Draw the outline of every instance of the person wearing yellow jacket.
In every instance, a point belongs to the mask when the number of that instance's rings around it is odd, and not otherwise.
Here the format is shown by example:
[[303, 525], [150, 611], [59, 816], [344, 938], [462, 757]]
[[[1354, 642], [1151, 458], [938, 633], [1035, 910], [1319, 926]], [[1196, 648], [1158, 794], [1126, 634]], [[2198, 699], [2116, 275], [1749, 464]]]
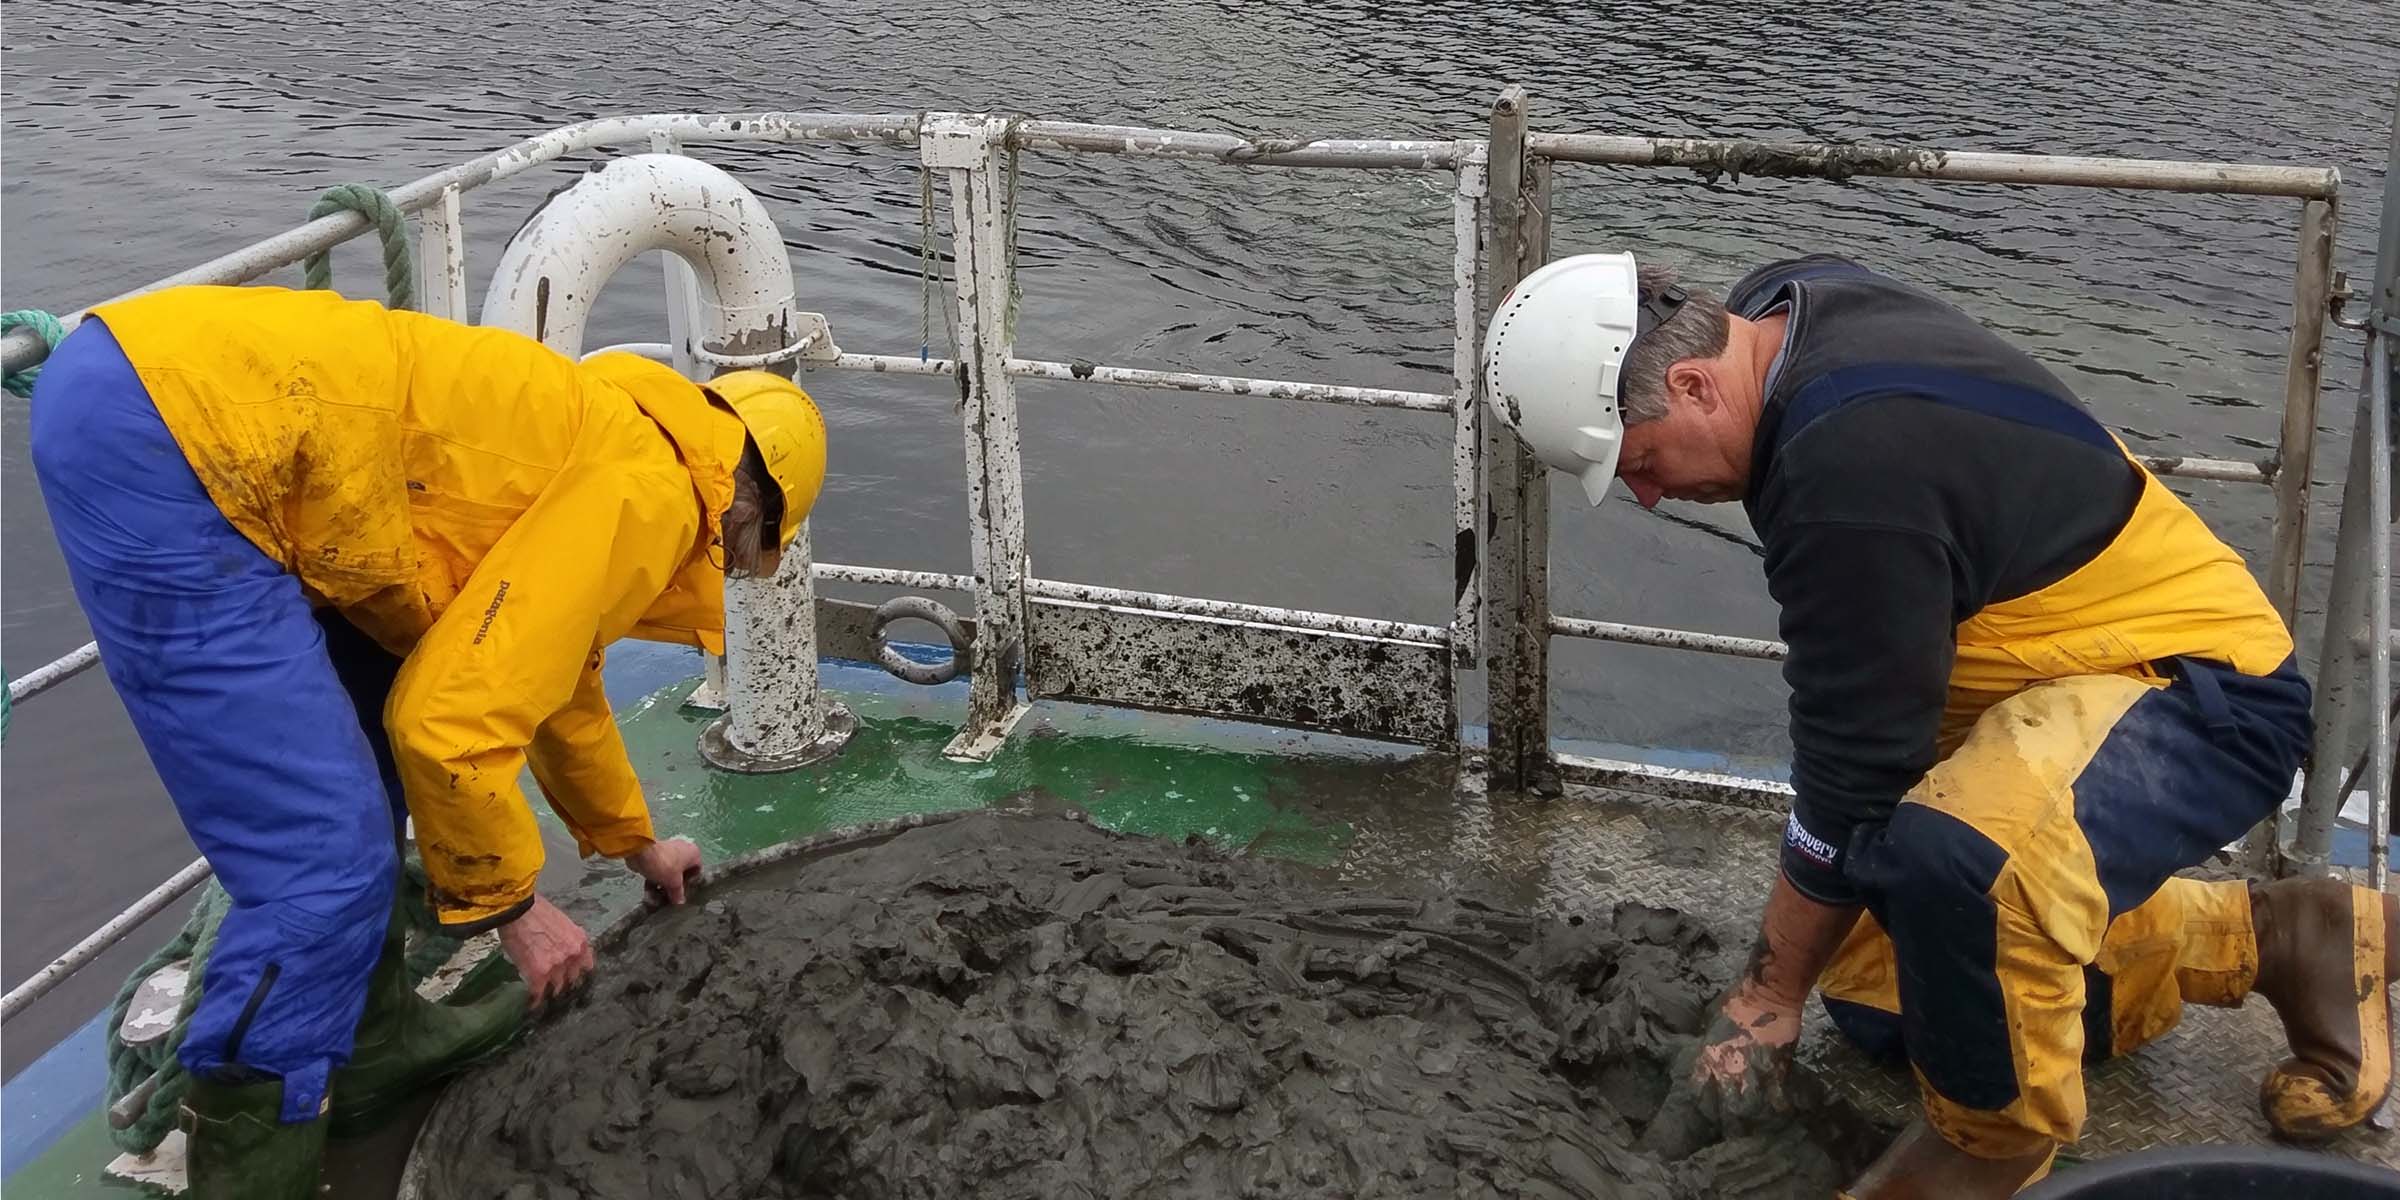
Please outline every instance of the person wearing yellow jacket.
[[[583, 852], [619, 859], [676, 902], [701, 858], [690, 841], [658, 839], [601, 685], [606, 646], [628, 636], [722, 651], [725, 577], [771, 574], [814, 503], [824, 472], [824, 426], [811, 400], [787, 378], [743, 371], [697, 386], [665, 367], [622, 353], [576, 362], [523, 337], [309, 291], [188, 287], [98, 308], [51, 356], [32, 401], [32, 456], [51, 520], [107, 671], [184, 822], [231, 898], [178, 1056], [194, 1080], [186, 1111], [195, 1194], [309, 1195], [328, 1113], [361, 1096], [381, 1103], [503, 1042], [525, 1009], [569, 988], [593, 961], [584, 932], [536, 891], [542, 840], [517, 780], [527, 767]], [[527, 985], [449, 1012], [407, 996], [389, 938], [402, 816], [412, 818], [436, 919], [460, 936], [493, 929]]]

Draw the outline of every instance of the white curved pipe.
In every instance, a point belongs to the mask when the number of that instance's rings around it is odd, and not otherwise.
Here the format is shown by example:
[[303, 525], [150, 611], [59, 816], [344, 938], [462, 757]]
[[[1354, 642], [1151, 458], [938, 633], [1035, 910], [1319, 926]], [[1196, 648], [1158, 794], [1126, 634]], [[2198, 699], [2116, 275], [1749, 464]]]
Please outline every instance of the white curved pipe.
[[[756, 197], [725, 171], [681, 154], [646, 154], [617, 159], [551, 197], [515, 235], [502, 255], [482, 309], [481, 324], [524, 332], [563, 354], [579, 357], [593, 301], [612, 275], [646, 252], [665, 251], [690, 265], [695, 285], [694, 358], [715, 365], [759, 365], [785, 373], [816, 336], [800, 331], [790, 262], [777, 226]], [[814, 599], [805, 523], [772, 581], [732, 580], [727, 587], [726, 713], [702, 736], [702, 754], [719, 767], [752, 772], [787, 769], [830, 753], [847, 734], [849, 714], [823, 702], [817, 682]]]
[[795, 284], [780, 231], [759, 201], [727, 172], [699, 160], [674, 154], [645, 154], [616, 159], [550, 198], [512, 239], [495, 271], [479, 322], [528, 334], [564, 354], [579, 355], [593, 302], [612, 275], [645, 252], [666, 250], [689, 264], [696, 279], [700, 321], [694, 333], [701, 349], [724, 355], [757, 355], [787, 349], [795, 338]]

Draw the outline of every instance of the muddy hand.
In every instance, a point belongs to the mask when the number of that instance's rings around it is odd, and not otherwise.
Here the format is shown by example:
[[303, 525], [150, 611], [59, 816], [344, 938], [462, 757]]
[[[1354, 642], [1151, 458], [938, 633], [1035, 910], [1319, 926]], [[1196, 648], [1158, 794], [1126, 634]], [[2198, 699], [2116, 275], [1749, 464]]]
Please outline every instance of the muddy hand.
[[1674, 1082], [1657, 1116], [1642, 1134], [1641, 1149], [1669, 1161], [1677, 1161], [1722, 1138], [1739, 1135], [1770, 1119], [1789, 1114], [1794, 1106], [1789, 1093], [1793, 1055], [1800, 1024], [1798, 1015], [1759, 1005], [1738, 993], [1729, 997], [1702, 1038], [1678, 1057], [1673, 1072]]

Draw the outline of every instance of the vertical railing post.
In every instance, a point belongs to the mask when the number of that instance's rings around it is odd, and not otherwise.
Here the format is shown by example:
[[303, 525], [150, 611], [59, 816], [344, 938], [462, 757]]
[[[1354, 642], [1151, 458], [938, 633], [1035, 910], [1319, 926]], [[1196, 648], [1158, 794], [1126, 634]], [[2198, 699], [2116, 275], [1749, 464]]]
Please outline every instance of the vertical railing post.
[[[1485, 420], [1485, 659], [1488, 667], [1490, 789], [1496, 793], [1556, 794], [1559, 785], [1548, 747], [1548, 482], [1546, 469], [1501, 422]], [[1488, 166], [1491, 266], [1484, 312], [1486, 321], [1510, 288], [1547, 258], [1550, 164], [1526, 154], [1528, 98], [1522, 86], [1510, 86], [1493, 106]]]
[[[1549, 696], [1550, 596], [1549, 563], [1551, 472], [1529, 448], [1520, 443], [1516, 445], [1518, 506], [1523, 515], [1519, 553], [1522, 563], [1518, 628], [1521, 744], [1527, 790], [1542, 795], [1558, 795], [1562, 790], [1550, 747]], [[1546, 158], [1528, 157], [1523, 184], [1520, 242], [1515, 277], [1520, 280], [1550, 260], [1553, 162]]]
[[436, 202], [420, 212], [417, 248], [417, 292], [420, 312], [458, 322], [469, 321], [467, 289], [465, 278], [462, 210], [459, 188], [453, 186], [444, 188]]
[[[2395, 631], [2392, 609], [2392, 525], [2396, 516], [2392, 478], [2394, 471], [2393, 412], [2395, 362], [2391, 324], [2396, 315], [2387, 311], [2377, 330], [2370, 334], [2369, 376], [2364, 398], [2371, 428], [2369, 508], [2375, 533], [2368, 543], [2369, 696], [2371, 700], [2367, 786], [2370, 887], [2388, 889], [2394, 774], [2394, 733], [2385, 698], [2392, 694], [2391, 664]], [[2392, 205], [2400, 204], [2400, 188], [2386, 184], [2387, 222], [2394, 217]], [[2382, 268], [2388, 278], [2400, 265], [2387, 259]], [[2395, 145], [2400, 147], [2400, 114], [2396, 114]], [[2400, 165], [2400, 149], [2391, 161]]]
[[919, 144], [924, 165], [948, 175], [957, 308], [958, 383], [965, 442], [977, 631], [972, 653], [967, 721], [945, 752], [952, 758], [982, 760], [996, 753], [1025, 709], [1015, 682], [1026, 639], [1025, 538], [1020, 442], [1013, 382], [1006, 369], [1012, 353], [1015, 302], [1008, 121], [990, 116], [945, 114], [928, 118]]
[[2323, 332], [2331, 310], [2332, 257], [2337, 221], [2335, 207], [2326, 200], [2313, 199], [2303, 202], [2282, 416], [2274, 484], [2276, 513], [2267, 591], [2288, 625], [2296, 622], [2307, 538], [2309, 504], [2322, 365]]
[[2388, 891], [2395, 779], [2393, 718], [2387, 705], [2392, 694], [2391, 661], [2400, 632], [2393, 619], [2392, 533], [2400, 518], [2400, 498], [2395, 497], [2393, 478], [2400, 470], [2400, 443], [2395, 443], [2396, 401], [2400, 401], [2400, 87], [2395, 87], [2392, 124], [2385, 168], [2378, 250], [2368, 318], [2368, 378], [2365, 397], [2372, 436], [2369, 504], [2376, 533], [2371, 540], [2368, 571], [2370, 656], [2369, 693], [2377, 707], [2371, 714], [2368, 795], [2369, 873], [2371, 887]]
[[1479, 394], [1482, 325], [1481, 264], [1485, 250], [1482, 226], [1483, 206], [1488, 193], [1488, 147], [1480, 143], [1462, 143], [1453, 199], [1454, 379], [1455, 406], [1453, 452], [1454, 516], [1454, 609], [1450, 632], [1453, 669], [1472, 668], [1480, 655], [1483, 587], [1481, 535], [1478, 526], [1484, 429]]
[[[2330, 317], [2335, 209], [2327, 200], [2309, 199], [2302, 204], [2282, 416], [2273, 483], [2275, 514], [2266, 589], [2270, 599], [2298, 642], [2299, 597], [2307, 543], [2325, 322]], [[2283, 842], [2283, 813], [2279, 808], [2253, 830], [2242, 851], [2249, 866], [2260, 871], [2280, 871], [2278, 858]]]

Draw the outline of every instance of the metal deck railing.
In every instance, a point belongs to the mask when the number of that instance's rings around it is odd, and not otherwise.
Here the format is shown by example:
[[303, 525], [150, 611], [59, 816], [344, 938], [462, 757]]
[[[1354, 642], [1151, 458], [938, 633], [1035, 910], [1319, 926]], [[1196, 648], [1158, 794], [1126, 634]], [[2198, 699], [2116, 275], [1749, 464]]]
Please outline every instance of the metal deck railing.
[[[759, 356], [694, 337], [691, 271], [671, 259], [667, 274], [669, 342], [635, 346], [700, 379], [733, 362], [805, 360], [807, 367], [956, 377], [969, 472], [970, 575], [809, 562], [804, 538], [777, 583], [734, 589], [730, 664], [714, 664], [704, 695], [728, 709], [722, 733], [738, 751], [771, 763], [825, 737], [830, 707], [815, 685], [819, 652], [874, 661], [882, 625], [865, 606], [815, 597], [816, 580], [971, 594], [974, 612], [953, 634], [970, 681], [967, 721], [951, 747], [955, 757], [988, 758], [1033, 700], [1051, 698], [1225, 716], [1453, 749], [1460, 745], [1459, 689], [1478, 667], [1488, 672], [1489, 735], [1479, 766], [1495, 794], [1548, 790], [1563, 778], [1757, 807], [1788, 804], [1789, 788], [1743, 777], [1555, 754], [1548, 734], [1549, 638], [1563, 636], [1763, 659], [1782, 657], [1778, 642], [1551, 613], [1548, 580], [1548, 481], [1541, 465], [1483, 412], [1477, 392], [1480, 330], [1500, 295], [1547, 257], [1555, 163], [1590, 164], [1841, 179], [1868, 178], [2227, 194], [2298, 201], [2293, 311], [2276, 454], [2258, 463], [2188, 457], [2143, 459], [2159, 475], [2271, 486], [2276, 506], [2266, 590], [2295, 630], [2309, 510], [2323, 334], [2339, 303], [2332, 258], [2341, 179], [2331, 168], [1967, 152], [1925, 148], [1531, 133], [1525, 92], [1512, 87], [1497, 100], [1487, 137], [1451, 140], [1284, 139], [963, 114], [645, 115], [573, 124], [394, 188], [390, 197], [418, 221], [420, 308], [467, 321], [463, 196], [570, 154], [625, 146], [670, 153], [709, 143], [872, 143], [916, 149], [923, 169], [947, 186], [958, 357], [838, 352], [789, 340]], [[1449, 174], [1452, 199], [1453, 370], [1448, 391], [1425, 392], [1018, 358], [1012, 347], [1016, 158], [1022, 153], [1129, 155], [1258, 168], [1399, 170]], [[1451, 425], [1456, 604], [1443, 626], [1045, 580], [1028, 571], [1014, 379], [1021, 377], [1445, 414]], [[2283, 872], [2321, 869], [2347, 788], [2341, 768], [2363, 743], [2372, 829], [2388, 826], [2392, 731], [2379, 700], [2390, 694], [2390, 340], [2400, 336], [2400, 204], [2388, 173], [2381, 258], [2367, 329], [2374, 368], [2361, 395], [2319, 667], [2318, 755], [2289, 844], [2267, 823], [2252, 844], [2255, 867]], [[323, 217], [142, 288], [248, 282], [368, 231], [362, 216]], [[0, 1019], [12, 1015], [207, 876], [197, 861], [5, 996]], [[12, 702], [38, 695], [98, 661], [90, 644], [9, 684]], [[7, 370], [33, 365], [46, 353], [38, 338], [18, 330], [0, 348]], [[1118, 649], [1132, 640], [1172, 647], [1149, 666]], [[2385, 885], [2387, 838], [2372, 837], [2370, 875]]]

